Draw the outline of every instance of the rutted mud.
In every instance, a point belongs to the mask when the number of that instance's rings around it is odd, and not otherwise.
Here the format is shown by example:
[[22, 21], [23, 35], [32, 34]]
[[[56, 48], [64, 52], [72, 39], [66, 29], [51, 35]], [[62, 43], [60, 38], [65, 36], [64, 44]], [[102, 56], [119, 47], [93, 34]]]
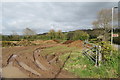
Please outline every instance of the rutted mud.
[[18, 62], [20, 63], [18, 64], [26, 70], [30, 71], [30, 72], [35, 74], [36, 75], [37, 75], [41, 76], [41, 74], [36, 71], [24, 63], [22, 62]]
[[[12, 47], [5, 49], [7, 48], [3, 48], [3, 53], [2, 55], [4, 56], [3, 59], [2, 67], [3, 71], [4, 74], [1, 76], [5, 77], [9, 77], [16, 78], [16, 77], [23, 78], [75, 78], [77, 77], [72, 74], [62, 69], [64, 66], [66, 61], [61, 61], [59, 58], [62, 54], [71, 52], [70, 50], [60, 51], [59, 53], [59, 51], [53, 54], [47, 54], [46, 52], [44, 56], [42, 53], [42, 51], [46, 50], [46, 48], [54, 47], [59, 46], [74, 47], [78, 47], [79, 49], [82, 48], [84, 43], [81, 41], [80, 40], [76, 41], [68, 41], [62, 44], [58, 43], [57, 41], [53, 41], [50, 40], [45, 42], [46, 43], [53, 43], [51, 44], [41, 44], [41, 42], [40, 41], [40, 45], [32, 46], [26, 46], [28, 47], [24, 46]], [[13, 73], [14, 69], [16, 72], [17, 73], [10, 76], [9, 74]], [[38, 40], [37, 43], [39, 42]], [[7, 73], [8, 70], [8, 75]]]
[[[47, 57], [46, 58], [41, 55], [41, 50], [45, 48], [46, 47], [40, 47], [38, 48], [37, 48], [33, 51], [30, 53], [22, 53], [22, 52], [18, 54], [12, 54], [8, 56], [10, 57], [8, 57], [6, 66], [3, 67], [3, 73], [4, 73], [6, 74], [1, 75], [4, 77], [14, 77], [12, 78], [20, 77], [20, 78], [22, 77], [25, 78], [23, 77], [27, 78], [25, 77], [29, 78], [27, 77], [32, 78], [54, 78], [57, 73], [58, 73], [60, 69], [60, 65], [55, 66], [54, 64], [56, 64], [60, 62], [59, 59], [59, 57], [60, 53], [58, 56], [58, 53], [56, 53], [52, 55], [47, 55]], [[62, 70], [61, 71], [57, 77], [58, 78], [73, 78], [76, 77], [66, 71]], [[6, 72], [10, 70], [9, 75], [11, 71], [11, 74], [13, 70], [14, 71], [13, 69], [15, 69], [17, 73], [15, 74], [19, 73], [21, 75], [8, 76], [6, 73]]]
[[[22, 77], [27, 78], [29, 78], [29, 76], [28, 76], [19, 69], [19, 68], [12, 66], [11, 62], [9, 65], [8, 64], [6, 68], [5, 66], [2, 70], [2, 77], [10, 78], [14, 78], [12, 77], [17, 78], [24, 78]], [[12, 73], [11, 74], [11, 72], [12, 72]]]
[[47, 70], [47, 68], [41, 64], [38, 60], [34, 61], [36, 62], [37, 66], [43, 70]]

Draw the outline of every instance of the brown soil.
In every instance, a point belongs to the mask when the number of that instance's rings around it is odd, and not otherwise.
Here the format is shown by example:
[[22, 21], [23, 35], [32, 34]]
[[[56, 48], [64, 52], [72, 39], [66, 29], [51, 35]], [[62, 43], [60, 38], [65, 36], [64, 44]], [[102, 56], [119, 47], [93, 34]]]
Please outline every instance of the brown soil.
[[[17, 77], [21, 77], [20, 78], [22, 77], [25, 78], [23, 77], [36, 78], [54, 78], [58, 72], [59, 72], [60, 68], [61, 65], [58, 64], [61, 64], [59, 60], [59, 55], [61, 55], [61, 53], [56, 53], [51, 55], [47, 55], [47, 57], [42, 56], [41, 53], [42, 49], [50, 47], [60, 45], [58, 44], [52, 44], [52, 45], [36, 46], [31, 46], [23, 47], [25, 46], [17, 47], [11, 47], [6, 49], [6, 48], [1, 49], [3, 50], [2, 56], [3, 54], [3, 61], [2, 66], [4, 70], [3, 74], [4, 73], [6, 73], [8, 69], [9, 70], [9, 74], [13, 74], [12, 73], [14, 69], [16, 70], [16, 74], [14, 75], [11, 76], [15, 78]], [[57, 77], [58, 78], [75, 78], [75, 76], [74, 76], [70, 73], [64, 70], [63, 69]], [[9, 77], [8, 74], [4, 74], [4, 77]], [[10, 63], [12, 66], [9, 67]], [[19, 74], [17, 76], [17, 73], [21, 73]]]
[[58, 43], [60, 43], [60, 41], [58, 40], [52, 40]]
[[[79, 40], [75, 41], [70, 41], [72, 40], [67, 41], [62, 44], [61, 45], [58, 41], [52, 40], [43, 41], [39, 40], [40, 41], [30, 41], [32, 42], [26, 41], [21, 41], [17, 43], [22, 44], [28, 44], [28, 45], [32, 43], [35, 44], [42, 44], [40, 45], [23, 46], [11, 47], [2, 48], [2, 61], [3, 77], [9, 78], [7, 77], [14, 78], [32, 78], [55, 78], [56, 74], [59, 72], [60, 68], [63, 64], [63, 61], [60, 61], [59, 56], [65, 53], [71, 52], [70, 50], [66, 50], [63, 52], [60, 51], [53, 54], [44, 53], [47, 55], [42, 55], [42, 51], [46, 50], [46, 48], [59, 46], [63, 46], [74, 47], [83, 48], [84, 46], [84, 45], [83, 41]], [[62, 69], [62, 70], [58, 76], [56, 77], [59, 78], [77, 78], [74, 75]], [[16, 71], [15, 75], [13, 74], [12, 74], [14, 70]], [[91, 47], [91, 45], [87, 44], [86, 45], [86, 46]], [[9, 75], [10, 74], [12, 75]]]
[[64, 44], [69, 44], [73, 42], [73, 40], [68, 40], [63, 43]]
[[94, 46], [90, 44], [86, 44], [85, 47], [88, 48], [92, 47]]
[[[22, 77], [26, 78], [30, 78], [28, 76], [19, 69], [16, 67], [12, 66], [12, 64], [9, 64], [8, 66], [2, 69], [2, 77], [10, 78], [14, 78], [12, 77], [17, 78], [24, 78]], [[14, 71], [14, 74], [10, 73]], [[6, 77], [6, 75], [7, 75], [7, 76]]]
[[31, 41], [31, 43], [36, 44], [40, 44], [49, 43], [54, 44], [55, 43], [59, 43], [59, 40], [45, 40], [47, 41], [41, 40], [37, 40], [35, 41]]
[[57, 42], [53, 40], [47, 40], [43, 42], [46, 43], [56, 44]]
[[35, 41], [30, 41], [34, 44], [41, 44], [45, 42], [42, 40], [37, 40]]
[[70, 47], [75, 47], [82, 48], [84, 43], [82, 42], [84, 41], [78, 40], [77, 41], [73, 41], [73, 42], [67, 45]]

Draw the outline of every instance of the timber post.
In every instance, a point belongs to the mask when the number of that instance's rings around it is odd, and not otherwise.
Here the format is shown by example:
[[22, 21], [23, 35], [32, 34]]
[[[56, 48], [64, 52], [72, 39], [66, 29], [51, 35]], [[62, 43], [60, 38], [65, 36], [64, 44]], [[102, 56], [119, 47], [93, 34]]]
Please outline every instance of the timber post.
[[98, 46], [99, 51], [98, 49], [99, 53], [98, 51], [99, 57], [98, 59], [99, 63], [99, 67], [101, 64], [102, 58], [101, 47], [102, 46]]

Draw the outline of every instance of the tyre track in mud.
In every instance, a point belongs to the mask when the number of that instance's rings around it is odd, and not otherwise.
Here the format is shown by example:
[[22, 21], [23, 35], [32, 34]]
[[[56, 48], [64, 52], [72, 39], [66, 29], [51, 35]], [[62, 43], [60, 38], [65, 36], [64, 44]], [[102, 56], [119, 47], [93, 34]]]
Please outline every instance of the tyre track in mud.
[[18, 52], [21, 53], [17, 55], [15, 54], [11, 54], [8, 59], [7, 62], [7, 66], [11, 61], [13, 62], [13, 66], [17, 67], [18, 68], [30, 77], [33, 78], [55, 78], [56, 74], [58, 74], [59, 71], [59, 75], [56, 76], [59, 77], [64, 77], [62, 78], [67, 77], [65, 78], [71, 77], [75, 77], [68, 74], [69, 73], [64, 73], [61, 71], [59, 70], [61, 69], [56, 66], [53, 66], [52, 63], [57, 62], [59, 55], [60, 55], [62, 54], [55, 53], [55, 55], [57, 54], [57, 56], [54, 57], [49, 61], [42, 56], [41, 57], [41, 53], [40, 53], [42, 49], [47, 48], [52, 46], [46, 46], [48, 47], [44, 46], [40, 47], [42, 46], [38, 47], [32, 52], [30, 53], [24, 53]]

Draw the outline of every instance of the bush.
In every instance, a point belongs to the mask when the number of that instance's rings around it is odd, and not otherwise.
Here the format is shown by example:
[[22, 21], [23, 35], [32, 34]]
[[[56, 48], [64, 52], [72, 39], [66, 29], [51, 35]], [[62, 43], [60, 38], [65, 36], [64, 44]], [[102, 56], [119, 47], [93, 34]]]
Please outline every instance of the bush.
[[17, 45], [21, 46], [25, 46], [36, 45], [28, 40], [22, 40], [18, 42], [17, 41]]
[[92, 38], [94, 39], [90, 39], [89, 42], [92, 43], [97, 43], [98, 41], [98, 39], [96, 38]]
[[80, 30], [77, 30], [73, 32], [69, 32], [67, 35], [67, 40], [85, 40], [89, 39], [89, 35], [85, 32]]
[[111, 46], [110, 42], [102, 41], [97, 44], [101, 46], [101, 51], [103, 59], [104, 60], [108, 60], [109, 59], [111, 54], [111, 50], [113, 50], [112, 46]]
[[73, 40], [85, 40], [89, 38], [89, 36], [86, 32], [78, 30], [76, 30], [73, 37]]
[[[113, 39], [113, 43], [118, 44], [120, 45], [120, 40], [119, 42], [120, 38], [120, 37], [119, 35], [119, 37], [114, 37]], [[120, 32], [119, 34], [120, 35]]]
[[18, 45], [10, 41], [2, 41], [2, 47], [14, 46]]

